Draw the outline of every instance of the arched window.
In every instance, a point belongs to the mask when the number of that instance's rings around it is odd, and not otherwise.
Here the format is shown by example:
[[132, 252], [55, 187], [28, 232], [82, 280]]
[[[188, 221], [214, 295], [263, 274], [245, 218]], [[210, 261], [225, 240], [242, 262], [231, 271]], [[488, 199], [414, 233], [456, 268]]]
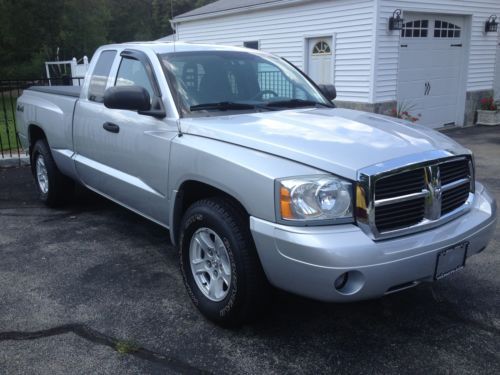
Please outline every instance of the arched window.
[[429, 20], [415, 20], [415, 21], [411, 21], [404, 23], [401, 32], [401, 37], [410, 38], [428, 37]]
[[439, 20], [435, 20], [434, 27], [434, 37], [439, 38], [460, 38], [461, 34], [461, 28], [458, 26], [452, 23], [444, 21]]
[[325, 41], [320, 41], [316, 43], [313, 48], [312, 55], [322, 55], [331, 54], [331, 50], [329, 44]]

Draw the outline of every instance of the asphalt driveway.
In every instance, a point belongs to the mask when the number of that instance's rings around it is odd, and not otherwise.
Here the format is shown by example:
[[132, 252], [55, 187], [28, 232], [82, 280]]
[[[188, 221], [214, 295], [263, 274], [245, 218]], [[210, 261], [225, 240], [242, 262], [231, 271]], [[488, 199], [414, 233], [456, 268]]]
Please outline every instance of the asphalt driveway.
[[[426, 284], [382, 299], [352, 304], [324, 304], [277, 292], [265, 318], [254, 325], [231, 331], [219, 328], [208, 322], [194, 309], [184, 289], [178, 267], [176, 253], [165, 230], [108, 201], [82, 189], [71, 204], [60, 210], [47, 209], [37, 201], [29, 168], [0, 168], [0, 373], [80, 374], [99, 373], [250, 373], [254, 374], [303, 373], [449, 373], [500, 374], [500, 228], [488, 249], [478, 256], [470, 259], [464, 270], [434, 284]], [[500, 202], [500, 128], [479, 127], [453, 130], [447, 133], [476, 152], [477, 178], [485, 182]]]

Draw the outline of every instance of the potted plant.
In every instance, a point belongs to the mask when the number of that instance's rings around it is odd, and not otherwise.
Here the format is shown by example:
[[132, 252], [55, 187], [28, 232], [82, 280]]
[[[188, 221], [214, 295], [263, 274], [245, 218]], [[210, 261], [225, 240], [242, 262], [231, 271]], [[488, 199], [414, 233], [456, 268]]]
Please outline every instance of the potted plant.
[[389, 115], [397, 118], [407, 120], [405, 121], [415, 122], [419, 120], [422, 114], [418, 114], [415, 116], [410, 113], [414, 108], [414, 107], [415, 106], [405, 102], [402, 102], [397, 104], [397, 106], [390, 111]]
[[494, 101], [493, 97], [488, 97], [481, 99], [481, 109], [476, 110], [478, 114], [476, 124], [481, 125], [490, 125], [488, 126], [496, 125], [500, 125], [500, 116], [499, 103]]

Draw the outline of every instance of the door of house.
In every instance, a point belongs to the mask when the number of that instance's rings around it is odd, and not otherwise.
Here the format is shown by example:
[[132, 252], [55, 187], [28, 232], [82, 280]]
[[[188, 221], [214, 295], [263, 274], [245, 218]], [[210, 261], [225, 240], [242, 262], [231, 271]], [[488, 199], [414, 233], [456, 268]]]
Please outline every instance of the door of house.
[[318, 84], [333, 84], [333, 79], [332, 68], [333, 64], [332, 43], [332, 37], [321, 37], [319, 38], [312, 38], [308, 39], [308, 55], [307, 74]]
[[419, 116], [418, 123], [434, 128], [461, 123], [464, 114], [459, 115], [459, 110], [463, 109], [464, 103], [459, 103], [460, 90], [464, 91], [463, 82], [465, 75], [463, 71], [464, 59], [464, 18], [459, 16], [405, 13], [404, 18], [405, 23], [401, 32], [398, 77], [398, 106], [414, 116]]

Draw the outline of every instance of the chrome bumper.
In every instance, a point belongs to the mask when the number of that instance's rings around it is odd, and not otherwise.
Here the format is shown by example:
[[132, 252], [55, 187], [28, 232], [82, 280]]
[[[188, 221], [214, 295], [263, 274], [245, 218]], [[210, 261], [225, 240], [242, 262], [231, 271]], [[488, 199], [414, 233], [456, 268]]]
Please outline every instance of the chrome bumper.
[[[293, 293], [324, 301], [352, 301], [377, 297], [415, 285], [420, 282], [433, 280], [437, 259], [437, 255], [440, 251], [464, 242], [468, 242], [467, 257], [480, 252], [485, 248], [493, 235], [496, 225], [496, 201], [480, 183], [476, 183], [475, 199], [469, 212], [441, 226], [414, 234], [382, 241], [373, 241], [360, 228], [353, 224], [322, 227], [292, 227], [265, 221], [253, 217], [249, 218], [251, 230], [263, 268], [270, 282], [275, 286]], [[350, 272], [349, 284], [339, 290], [335, 286], [335, 281], [346, 272]]]

